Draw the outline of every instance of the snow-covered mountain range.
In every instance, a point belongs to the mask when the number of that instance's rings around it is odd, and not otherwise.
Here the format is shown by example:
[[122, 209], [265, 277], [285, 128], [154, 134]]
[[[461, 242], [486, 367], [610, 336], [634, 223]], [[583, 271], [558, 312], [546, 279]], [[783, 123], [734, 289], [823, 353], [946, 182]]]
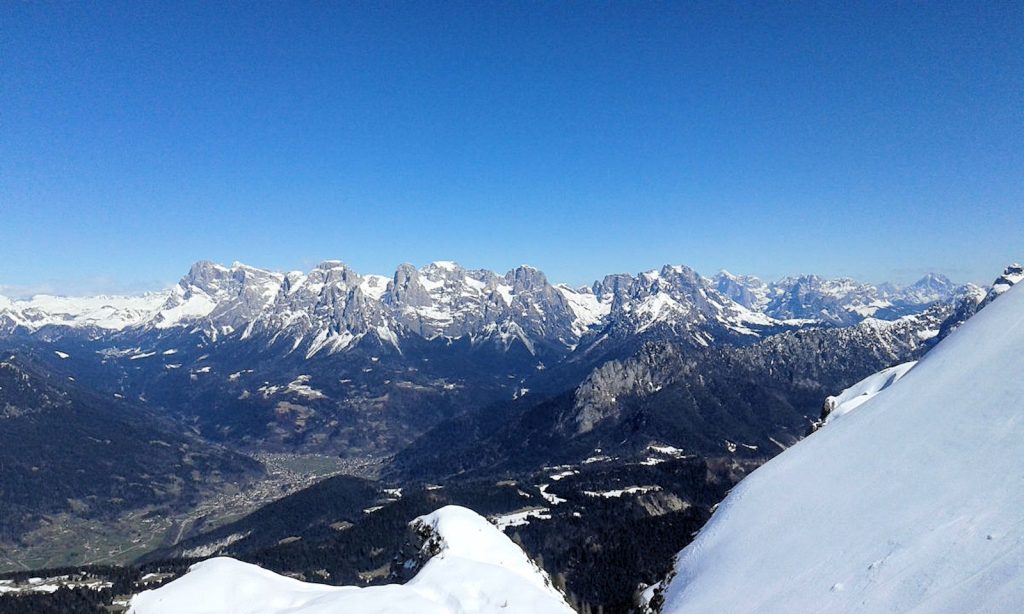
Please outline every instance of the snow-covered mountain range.
[[944, 276], [930, 273], [911, 285], [903, 287], [888, 283], [877, 286], [858, 282], [848, 278], [827, 279], [814, 275], [791, 277], [767, 283], [755, 277], [733, 275], [724, 270], [712, 278], [717, 290], [740, 304], [776, 319], [798, 318], [816, 320], [837, 325], [849, 325], [870, 317], [889, 319], [919, 311], [921, 306], [947, 300], [958, 293], [968, 290], [969, 286], [958, 286]]
[[1024, 535], [1019, 514], [1024, 505], [1024, 484], [1018, 478], [1024, 453], [1024, 288], [1010, 288], [1022, 272], [1012, 266], [990, 296], [998, 298], [930, 351], [919, 363], [877, 374], [830, 400], [841, 416], [754, 472], [728, 496], [694, 542], [679, 554], [670, 578], [646, 595], [660, 612], [877, 612], [881, 611], [1014, 612], [1024, 603]]
[[[986, 291], [970, 286], [956, 287], [932, 275], [904, 291], [807, 276], [771, 283], [721, 274], [709, 279], [684, 266], [672, 265], [635, 275], [615, 274], [582, 288], [550, 283], [542, 272], [523, 265], [504, 274], [464, 268], [452, 262], [435, 262], [420, 268], [402, 264], [390, 277], [360, 274], [338, 261], [326, 261], [307, 272], [274, 272], [237, 263], [227, 266], [200, 261], [170, 290], [140, 296], [71, 298], [40, 296], [25, 300], [0, 299], [0, 341], [71, 377], [86, 378], [95, 389], [186, 417], [203, 434], [216, 440], [332, 451], [357, 450], [388, 455], [446, 418], [502, 400], [557, 394], [577, 384], [607, 360], [627, 359], [649, 343], [671, 343], [699, 352], [716, 347], [753, 345], [792, 330], [865, 328], [858, 346], [883, 359], [912, 360], [916, 342], [938, 336], [951, 305], [958, 305], [964, 319], [976, 310]], [[581, 413], [580, 427], [586, 432], [590, 414], [614, 415], [615, 408]], [[857, 366], [878, 369], [875, 359]]]
[[336, 612], [454, 614], [469, 613], [573, 614], [573, 610], [552, 584], [546, 573], [535, 565], [517, 545], [486, 519], [463, 507], [447, 506], [415, 520], [409, 526], [419, 542], [418, 560], [405, 561], [405, 567], [418, 571], [407, 583], [367, 587], [341, 587], [301, 582], [227, 557], [215, 558], [194, 565], [185, 576], [158, 589], [141, 593], [131, 601], [131, 614], [219, 614], [225, 612], [240, 614], [310, 614]]
[[811, 275], [767, 283], [749, 276], [734, 276], [724, 271], [709, 279], [684, 266], [668, 266], [636, 275], [612, 274], [588, 287], [573, 288], [564, 284], [552, 285], [541, 271], [524, 265], [502, 275], [486, 270], [468, 270], [452, 262], [435, 262], [421, 268], [401, 264], [392, 276], [360, 275], [339, 261], [326, 261], [307, 272], [278, 273], [237, 263], [227, 266], [199, 261], [173, 289], [137, 296], [104, 296], [77, 298], [38, 296], [23, 301], [0, 297], [0, 330], [36, 331], [48, 327], [69, 327], [104, 332], [185, 328], [205, 333], [210, 338], [261, 339], [268, 344], [285, 344], [306, 356], [345, 351], [368, 337], [402, 351], [403, 339], [468, 339], [474, 345], [490, 345], [505, 350], [516, 344], [533, 355], [564, 354], [582, 345], [596, 345], [608, 338], [667, 335], [704, 346], [721, 338], [756, 338], [763, 333], [808, 324], [850, 325], [870, 316], [890, 320], [970, 290], [932, 274], [906, 288], [861, 284], [848, 279], [828, 280]]

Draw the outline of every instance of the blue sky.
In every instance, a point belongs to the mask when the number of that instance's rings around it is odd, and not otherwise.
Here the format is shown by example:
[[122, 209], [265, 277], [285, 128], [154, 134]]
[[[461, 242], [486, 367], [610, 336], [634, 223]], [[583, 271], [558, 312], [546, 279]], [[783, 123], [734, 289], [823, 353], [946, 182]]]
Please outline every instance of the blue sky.
[[68, 293], [156, 288], [176, 281], [194, 260], [239, 261], [275, 269], [308, 268], [322, 259], [342, 259], [361, 272], [389, 273], [402, 261], [456, 260], [468, 266], [501, 270], [526, 262], [545, 270], [553, 280], [584, 283], [608, 272], [640, 271], [672, 261], [710, 274], [719, 268], [771, 277], [803, 272], [906, 281], [931, 268], [959, 280], [990, 281], [1008, 261], [1024, 259], [1024, 7], [1021, 3], [918, 3], [520, 2], [424, 3], [388, 2], [1, 3], [0, 20], [0, 283], [10, 295], [40, 289]]

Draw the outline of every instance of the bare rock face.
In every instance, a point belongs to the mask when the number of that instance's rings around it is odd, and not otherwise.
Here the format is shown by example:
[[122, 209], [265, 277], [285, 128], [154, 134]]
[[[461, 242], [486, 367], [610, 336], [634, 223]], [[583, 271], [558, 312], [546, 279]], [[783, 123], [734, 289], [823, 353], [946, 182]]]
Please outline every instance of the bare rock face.
[[566, 434], [577, 435], [587, 433], [603, 422], [616, 419], [621, 415], [622, 406], [620, 401], [628, 397], [642, 397], [655, 393], [668, 384], [687, 375], [688, 371], [682, 352], [674, 346], [649, 344], [631, 359], [609, 361], [596, 369], [576, 390], [574, 409], [559, 425], [561, 431]]

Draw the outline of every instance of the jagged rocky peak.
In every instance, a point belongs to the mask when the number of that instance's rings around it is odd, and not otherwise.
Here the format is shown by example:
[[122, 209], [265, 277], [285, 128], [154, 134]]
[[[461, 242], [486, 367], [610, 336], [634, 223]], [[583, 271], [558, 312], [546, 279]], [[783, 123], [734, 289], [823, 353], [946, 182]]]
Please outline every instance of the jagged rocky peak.
[[518, 293], [539, 290], [546, 290], [551, 288], [544, 273], [537, 269], [527, 265], [521, 265], [506, 274], [505, 279], [506, 283], [512, 286], [512, 291]]
[[348, 289], [358, 286], [362, 279], [360, 275], [342, 262], [337, 260], [330, 260], [319, 263], [310, 273], [307, 279], [311, 283], [322, 283], [343, 288]]
[[216, 326], [234, 328], [245, 325], [254, 319], [274, 301], [281, 289], [285, 279], [283, 274], [245, 265], [237, 262], [228, 267], [207, 261], [199, 261], [194, 264], [187, 275], [179, 282], [153, 319], [153, 325], [159, 328], [167, 328], [185, 322], [204, 319]]
[[434, 261], [419, 269], [418, 278], [424, 286], [441, 294], [448, 293], [462, 286], [467, 276], [467, 272], [459, 265], [450, 261]]
[[808, 274], [792, 277], [787, 277], [774, 284], [778, 291], [801, 297], [809, 294], [822, 293], [833, 295], [847, 294], [861, 288], [852, 279], [846, 278], [829, 279], [813, 274]]
[[282, 274], [250, 266], [236, 261], [229, 267], [203, 260], [193, 264], [189, 271], [182, 279], [179, 285], [186, 289], [199, 290], [212, 294], [256, 283], [265, 283], [269, 280], [279, 283], [284, 279]]
[[[653, 319], [657, 319], [671, 310], [684, 313], [690, 312], [693, 304], [701, 304], [706, 302], [706, 289], [704, 281], [696, 272], [687, 267], [679, 265], [665, 265], [660, 271], [652, 270], [641, 274], [635, 278], [629, 289], [628, 298], [632, 301], [641, 300], [636, 312], [648, 312]], [[632, 305], [620, 303], [620, 307], [631, 309]]]
[[506, 274], [505, 281], [510, 287], [514, 297], [513, 304], [522, 315], [532, 315], [545, 320], [554, 320], [563, 324], [571, 322], [574, 317], [573, 313], [565, 294], [549, 283], [544, 273], [535, 268], [524, 265], [516, 268]]
[[280, 292], [282, 299], [296, 294], [307, 297], [319, 296], [327, 291], [333, 290], [335, 294], [346, 293], [351, 289], [360, 285], [364, 278], [341, 261], [335, 260], [327, 260], [319, 263], [308, 273], [300, 271], [293, 271], [283, 275], [275, 274], [275, 278], [280, 278]]
[[306, 278], [306, 274], [301, 271], [290, 271], [284, 275], [284, 279], [282, 281], [282, 290], [285, 295], [290, 294], [300, 287], [303, 282]]
[[425, 306], [431, 304], [431, 298], [424, 285], [420, 282], [418, 269], [414, 265], [407, 263], [403, 263], [397, 267], [392, 283], [388, 287], [383, 300], [394, 305]]
[[712, 278], [711, 282], [718, 291], [725, 296], [749, 309], [760, 310], [764, 308], [768, 300], [769, 285], [755, 276], [735, 275], [723, 269]]
[[229, 267], [207, 261], [197, 261], [180, 281], [175, 289], [180, 296], [189, 296], [195, 294], [204, 294], [211, 297], [232, 296], [240, 293], [256, 284], [265, 284], [269, 282], [276, 290], [285, 277], [281, 274], [259, 269], [235, 262]]
[[699, 290], [705, 286], [703, 278], [692, 269], [683, 265], [664, 265], [658, 272], [652, 271], [643, 274], [637, 279], [649, 284], [652, 289], [673, 289], [678, 291]]
[[620, 297], [627, 296], [631, 285], [633, 281], [632, 275], [624, 273], [608, 274], [601, 280], [594, 283], [592, 287], [593, 294], [599, 298], [602, 302], [611, 303]]
[[530, 266], [520, 266], [506, 274], [504, 279], [510, 290], [509, 313], [507, 317], [509, 324], [515, 324], [515, 328], [523, 330], [527, 336], [549, 344], [567, 347], [573, 344], [587, 323], [592, 323], [592, 312], [591, 299], [583, 298], [552, 286], [542, 272]]
[[901, 289], [891, 294], [895, 299], [913, 304], [927, 304], [951, 298], [957, 291], [959, 286], [943, 275], [935, 273], [928, 273], [910, 286]]
[[957, 326], [976, 312], [1010, 289], [1010, 288], [1024, 280], [1024, 267], [1016, 262], [1006, 267], [1001, 275], [997, 277], [987, 290], [971, 284], [958, 287], [954, 295], [957, 300], [959, 315]]
[[953, 283], [944, 275], [929, 273], [910, 286], [903, 287], [890, 283], [875, 285], [857, 282], [849, 278], [829, 279], [814, 275], [787, 278], [768, 284], [768, 301], [763, 310], [767, 315], [782, 319], [814, 319], [840, 326], [850, 325], [869, 317], [891, 319], [920, 311], [937, 302], [951, 300], [965, 288]]
[[700, 304], [707, 305], [709, 301], [719, 305], [731, 303], [739, 303], [717, 289], [714, 281], [702, 276], [692, 268], [682, 265], [666, 265], [659, 270], [646, 272], [637, 277], [633, 287], [633, 294], [642, 295], [664, 293], [680, 301], [688, 301]]
[[486, 270], [468, 270], [453, 262], [440, 260], [418, 269], [408, 263], [400, 266], [382, 299], [398, 322], [417, 334], [429, 339], [441, 336], [455, 338], [469, 335], [477, 345], [490, 338], [506, 346], [514, 339], [519, 339], [532, 353], [537, 343], [569, 346], [575, 339], [573, 324], [576, 317], [563, 293], [549, 284], [543, 273], [530, 267], [518, 267], [501, 276]]
[[208, 286], [216, 280], [223, 279], [228, 271], [227, 267], [207, 260], [201, 260], [194, 263], [182, 281], [182, 285], [202, 287]]
[[950, 290], [956, 286], [947, 276], [939, 273], [929, 272], [911, 286], [917, 288], [929, 288]]
[[628, 286], [623, 287], [625, 279], [604, 280], [615, 292], [610, 311], [611, 334], [619, 337], [637, 335], [660, 337], [680, 337], [690, 343], [704, 347], [716, 339], [736, 340], [743, 337], [755, 337], [759, 334], [756, 329], [774, 326], [778, 323], [760, 313], [756, 313], [718, 292], [710, 280], [702, 277], [691, 268], [679, 265], [667, 265], [658, 270], [649, 271], [630, 279]]
[[461, 265], [453, 261], [441, 260], [443, 261], [433, 261], [422, 268], [422, 272], [426, 275], [433, 277], [448, 278], [452, 277], [456, 278], [461, 277], [465, 270]]

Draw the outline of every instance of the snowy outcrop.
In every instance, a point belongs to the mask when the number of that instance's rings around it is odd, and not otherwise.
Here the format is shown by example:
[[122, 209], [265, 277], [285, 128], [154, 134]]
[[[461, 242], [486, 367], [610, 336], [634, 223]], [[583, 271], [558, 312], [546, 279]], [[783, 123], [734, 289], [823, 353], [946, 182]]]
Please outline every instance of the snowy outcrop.
[[646, 594], [651, 604], [662, 612], [905, 612], [909, 611], [978, 612], [1014, 612], [1024, 601], [1024, 483], [1019, 479], [1024, 446], [1024, 289], [1013, 287], [942, 341], [896, 383], [764, 465], [735, 488], [694, 542], [678, 555], [672, 577]]
[[982, 305], [990, 302], [1010, 289], [1010, 288], [1024, 280], [1024, 266], [1015, 263], [1008, 266], [1000, 277], [995, 280]]
[[421, 540], [420, 551], [426, 562], [413, 579], [404, 584], [365, 587], [339, 587], [301, 582], [230, 558], [216, 558], [193, 565], [186, 575], [158, 589], [141, 593], [132, 599], [129, 612], [136, 614], [210, 614], [228, 612], [243, 614], [396, 613], [473, 613], [572, 614], [572, 610], [544, 573], [507, 537], [484, 518], [465, 508], [448, 506], [413, 521], [410, 527]]
[[823, 407], [821, 425], [828, 424], [858, 407], [898, 381], [916, 365], [917, 361], [910, 361], [880, 371], [847, 388], [837, 395], [827, 397]]
[[972, 284], [965, 285], [957, 294], [954, 313], [950, 315], [942, 325], [939, 336], [943, 338], [965, 322], [976, 313], [1012, 287], [1024, 279], [1024, 267], [1018, 264], [1012, 264], [1005, 268], [1003, 272], [988, 289], [981, 288]]

